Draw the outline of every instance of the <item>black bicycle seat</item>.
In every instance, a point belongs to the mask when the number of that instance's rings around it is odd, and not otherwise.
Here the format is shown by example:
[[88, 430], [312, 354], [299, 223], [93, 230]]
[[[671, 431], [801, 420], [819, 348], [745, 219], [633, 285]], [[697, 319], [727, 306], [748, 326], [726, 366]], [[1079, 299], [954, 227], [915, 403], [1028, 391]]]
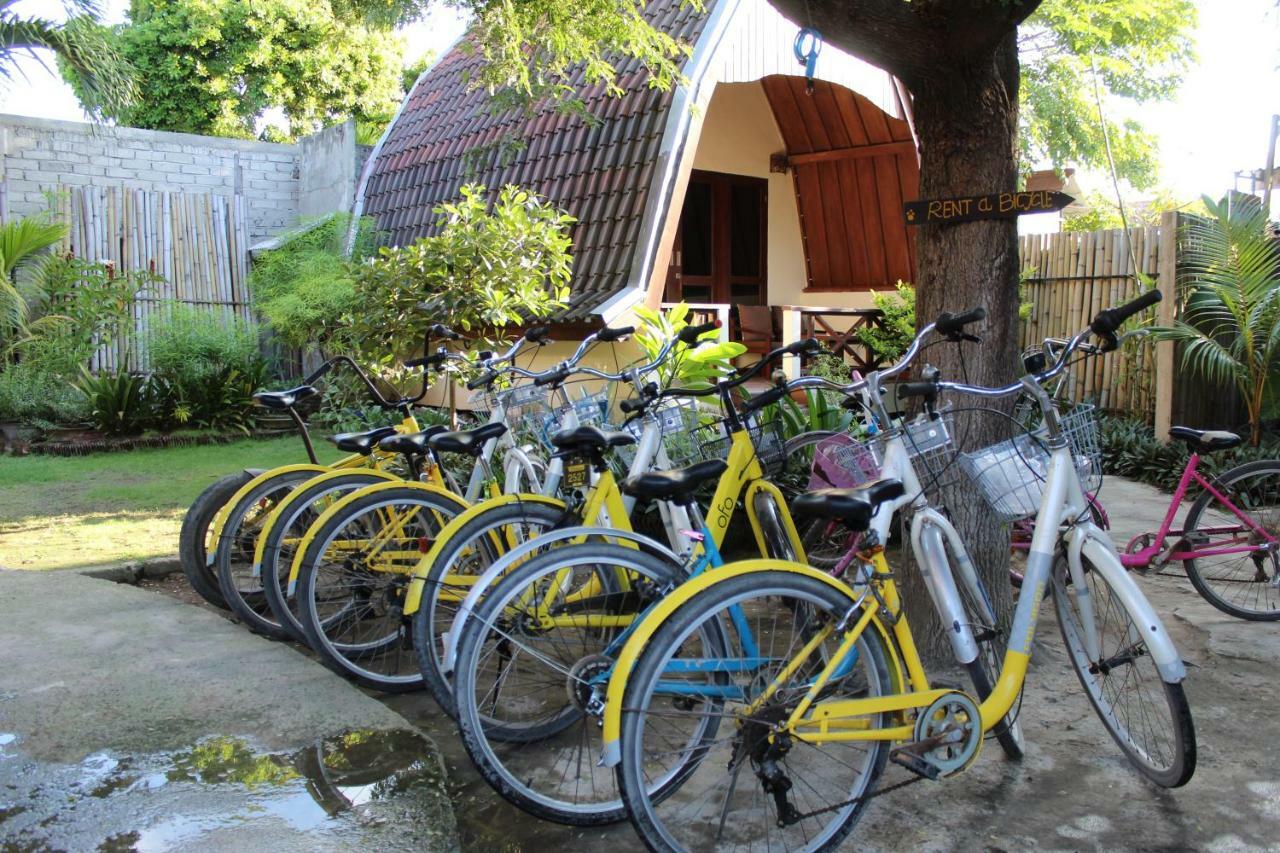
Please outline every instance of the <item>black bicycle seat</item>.
[[718, 479], [728, 467], [724, 460], [715, 459], [700, 462], [678, 469], [655, 472], [648, 472], [627, 478], [621, 485], [621, 491], [634, 497], [687, 503], [694, 500], [694, 491], [703, 483]]
[[408, 456], [422, 456], [428, 452], [428, 443], [430, 438], [445, 431], [445, 427], [441, 425], [434, 425], [422, 431], [414, 433], [393, 435], [383, 439], [379, 443], [379, 448], [385, 453], [396, 453]]
[[440, 432], [428, 439], [428, 446], [438, 453], [456, 453], [479, 456], [487, 442], [503, 435], [507, 430], [507, 426], [501, 423], [487, 423], [473, 429], [462, 431]]
[[288, 390], [275, 392], [259, 392], [252, 395], [255, 402], [265, 408], [279, 410], [287, 410], [300, 402], [318, 394], [318, 389], [309, 385], [303, 385]]
[[866, 531], [872, 518], [882, 503], [899, 498], [905, 493], [904, 485], [896, 479], [881, 479], [850, 488], [835, 488], [813, 491], [800, 495], [791, 502], [791, 509], [794, 514], [836, 520], [840, 521], [855, 531]]
[[360, 432], [338, 434], [328, 437], [341, 450], [362, 455], [369, 455], [373, 449], [382, 439], [396, 434], [395, 427], [387, 426]]
[[562, 430], [554, 434], [550, 440], [552, 445], [561, 450], [586, 450], [597, 451], [635, 444], [636, 440], [635, 436], [627, 432], [607, 432], [593, 426], [580, 426], [570, 430]]
[[1239, 435], [1227, 431], [1213, 430], [1198, 430], [1182, 426], [1173, 426], [1169, 432], [1170, 437], [1185, 441], [1195, 453], [1205, 453], [1233, 448], [1241, 444], [1242, 439]]

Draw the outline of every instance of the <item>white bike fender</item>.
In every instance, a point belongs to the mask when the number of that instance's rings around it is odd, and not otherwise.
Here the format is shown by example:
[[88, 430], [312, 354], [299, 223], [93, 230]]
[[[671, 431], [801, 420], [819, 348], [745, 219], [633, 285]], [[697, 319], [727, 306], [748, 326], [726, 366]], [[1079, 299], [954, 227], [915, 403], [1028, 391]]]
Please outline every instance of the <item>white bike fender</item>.
[[457, 650], [463, 627], [489, 586], [493, 585], [509, 568], [534, 550], [562, 540], [591, 536], [607, 537], [616, 540], [625, 540], [648, 546], [678, 566], [684, 562], [674, 551], [653, 539], [634, 532], [600, 527], [578, 526], [549, 532], [521, 544], [493, 563], [475, 582], [454, 616], [449, 630], [444, 633], [444, 649], [442, 657], [442, 671], [451, 676], [456, 662]]
[[1173, 642], [1158, 615], [1132, 578], [1116, 557], [1115, 547], [1108, 535], [1089, 524], [1076, 525], [1068, 534], [1068, 558], [1078, 566], [1082, 554], [1087, 557], [1095, 569], [1103, 573], [1112, 587], [1123, 599], [1138, 621], [1137, 627], [1148, 647], [1162, 679], [1167, 683], [1178, 683], [1186, 678], [1186, 667]]

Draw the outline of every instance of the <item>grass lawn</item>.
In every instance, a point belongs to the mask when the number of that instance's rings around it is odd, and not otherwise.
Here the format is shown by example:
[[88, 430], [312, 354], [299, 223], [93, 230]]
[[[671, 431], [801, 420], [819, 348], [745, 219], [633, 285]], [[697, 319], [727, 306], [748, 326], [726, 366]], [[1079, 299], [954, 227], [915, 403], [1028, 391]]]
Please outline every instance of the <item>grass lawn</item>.
[[[265, 468], [306, 460], [300, 440], [292, 436], [267, 440], [245, 440], [231, 444], [142, 450], [75, 457], [0, 457], [0, 567], [22, 569], [57, 569], [176, 554], [182, 517], [192, 500], [215, 479], [241, 468]], [[327, 442], [318, 441], [315, 449], [324, 462], [342, 455]]]

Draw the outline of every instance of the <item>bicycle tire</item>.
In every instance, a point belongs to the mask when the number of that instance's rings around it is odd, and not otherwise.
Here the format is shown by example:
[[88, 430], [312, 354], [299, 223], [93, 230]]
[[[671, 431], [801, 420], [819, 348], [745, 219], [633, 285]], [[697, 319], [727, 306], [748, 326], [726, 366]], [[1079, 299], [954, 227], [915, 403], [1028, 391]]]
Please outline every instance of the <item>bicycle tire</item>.
[[288, 596], [288, 577], [294, 551], [284, 543], [290, 532], [297, 536], [302, 536], [319, 514], [313, 508], [317, 501], [369, 485], [386, 482], [385, 478], [357, 470], [321, 483], [309, 482], [298, 488], [301, 493], [291, 498], [298, 502], [292, 507], [288, 518], [281, 518], [264, 533], [266, 539], [260, 571], [261, 582], [268, 605], [276, 621], [292, 640], [306, 645], [306, 634], [296, 610], [296, 596]]
[[[417, 547], [422, 549], [421, 539], [429, 537], [428, 527], [439, 527], [468, 507], [460, 497], [407, 484], [374, 491], [347, 496], [350, 503], [320, 526], [303, 557], [297, 589], [299, 614], [308, 643], [327, 667], [365, 687], [389, 693], [411, 692], [422, 688], [422, 678], [412, 651], [411, 622], [403, 616], [403, 598], [410, 572], [387, 571], [367, 566], [367, 553], [341, 559], [330, 565], [324, 558], [337, 535], [349, 527], [359, 534], [366, 514], [391, 511], [398, 506], [410, 507], [415, 525], [431, 513], [429, 524], [406, 535], [419, 540]], [[332, 564], [358, 581], [347, 585], [356, 599], [349, 610], [336, 611], [345, 617], [338, 620], [333, 612], [321, 613], [318, 596], [324, 596], [328, 605], [327, 571], [323, 584], [321, 574]], [[332, 635], [343, 631], [349, 624], [361, 629], [370, 614], [377, 618], [380, 609], [385, 631], [372, 637], [353, 635], [349, 641]], [[375, 663], [394, 671], [386, 672], [370, 668]]]
[[210, 528], [216, 515], [253, 476], [248, 471], [239, 471], [222, 477], [205, 488], [192, 503], [184, 516], [179, 537], [179, 554], [182, 570], [190, 586], [207, 602], [223, 610], [230, 609], [221, 592], [215, 568], [210, 565], [208, 555]]
[[[1247, 556], [1222, 555], [1208, 560], [1190, 558], [1183, 561], [1184, 569], [1197, 592], [1214, 607], [1234, 617], [1252, 621], [1280, 621], [1280, 552], [1272, 551], [1257, 559]], [[1246, 478], [1274, 475], [1274, 483], [1262, 496], [1262, 503], [1272, 502], [1272, 515], [1253, 517], [1268, 532], [1280, 535], [1280, 460], [1263, 460], [1238, 466], [1218, 476], [1212, 484], [1242, 510], [1255, 501], [1255, 495], [1231, 495], [1231, 487]], [[1204, 515], [1216, 502], [1216, 498], [1207, 490], [1201, 493], [1188, 511], [1183, 529], [1188, 540], [1195, 535]], [[1225, 590], [1236, 590], [1237, 594], [1229, 600]], [[1256, 606], [1245, 606], [1251, 597]]]
[[[1138, 636], [1134, 618], [1120, 597], [1115, 595], [1105, 575], [1099, 571], [1082, 555], [1084, 574], [1100, 635], [1100, 660], [1091, 662], [1084, 644], [1079, 619], [1073, 606], [1077, 599], [1064, 557], [1060, 557], [1052, 572], [1054, 599], [1059, 625], [1072, 667], [1102, 724], [1132, 764], [1147, 778], [1165, 788], [1181, 787], [1190, 779], [1196, 767], [1196, 741], [1190, 709], [1181, 683], [1168, 683], [1162, 680], [1142, 642], [1131, 642], [1131, 637]], [[1168, 741], [1157, 744], [1148, 735], [1156, 736], [1157, 715], [1162, 719], [1168, 714]], [[1123, 694], [1134, 696], [1141, 709], [1116, 707]], [[1138, 734], [1128, 721], [1140, 716], [1142, 731]], [[1153, 754], [1157, 749], [1169, 759], [1156, 759]]]
[[288, 634], [272, 617], [260, 580], [252, 578], [251, 567], [257, 536], [262, 531], [246, 521], [261, 523], [269, 516], [271, 509], [285, 495], [317, 475], [316, 471], [308, 469], [286, 471], [265, 478], [230, 508], [214, 555], [220, 591], [235, 619], [254, 632], [273, 639], [288, 639]]
[[[792, 782], [788, 796], [809, 807], [817, 785], [836, 783], [835, 802], [819, 804], [794, 824], [783, 827], [754, 770], [763, 767], [754, 750], [766, 747], [771, 722], [788, 710], [784, 703], [775, 714], [769, 703], [756, 710], [754, 718], [728, 718], [719, 724], [734, 732], [727, 762], [724, 745], [676, 735], [688, 743], [679, 749], [697, 754], [698, 766], [684, 768], [683, 785], [652, 794], [644, 764], [674, 751], [650, 746], [645, 739], [651, 720], [689, 718], [690, 711], [670, 712], [650, 711], [661, 680], [672, 678], [667, 665], [703, 622], [721, 621], [730, 605], [740, 606], [745, 614], [772, 609], [775, 613], [808, 614], [818, 625], [817, 612], [837, 621], [857, 603], [850, 594], [816, 578], [779, 569], [730, 577], [703, 590], [673, 613], [650, 639], [627, 680], [622, 704], [621, 761], [616, 771], [622, 796], [634, 828], [650, 851], [672, 851], [710, 848], [727, 828], [748, 847], [763, 837], [785, 849], [827, 850], [836, 848], [854, 829], [888, 760], [889, 744], [884, 741], [862, 741], [865, 750], [856, 766], [833, 755], [837, 750], [858, 749], [853, 743], [814, 745], [795, 738], [788, 752], [768, 757]], [[881, 635], [873, 628], [859, 636], [856, 647], [861, 667], [838, 677], [851, 693], [886, 696], [893, 691]], [[791, 762], [794, 755], [826, 762], [826, 769], [799, 777]], [[763, 808], [729, 811], [739, 793], [746, 794], [746, 806], [762, 803]], [[728, 784], [715, 782], [711, 768], [724, 766]], [[789, 692], [784, 685], [774, 695], [802, 696], [801, 684]], [[849, 770], [854, 776], [848, 787], [836, 781]], [[793, 651], [804, 644], [794, 639], [781, 648]], [[835, 678], [825, 689], [838, 692], [842, 687]], [[762, 648], [758, 655], [766, 660], [775, 657]], [[699, 790], [687, 790], [696, 778], [701, 781]], [[671, 811], [673, 819], [663, 819], [658, 810]], [[756, 683], [767, 683], [767, 676], [754, 676]], [[717, 687], [729, 676], [719, 673]], [[752, 695], [745, 683], [744, 700]], [[869, 724], [884, 722], [881, 714]], [[718, 807], [708, 813], [706, 803]], [[814, 829], [813, 817], [822, 824]]]
[[[539, 502], [500, 504], [478, 514], [455, 530], [450, 530], [440, 553], [428, 570], [418, 608], [412, 616], [415, 653], [424, 684], [444, 712], [455, 720], [457, 715], [453, 681], [445, 672], [442, 657], [444, 633], [456, 629], [453, 623], [458, 604], [445, 601], [447, 592], [465, 596], [470, 588], [450, 584], [449, 577], [456, 575], [479, 575], [500, 556], [488, 536], [498, 530], [506, 530], [516, 524], [546, 532], [564, 520], [565, 509]], [[465, 556], [472, 553], [471, 565], [466, 565]]]

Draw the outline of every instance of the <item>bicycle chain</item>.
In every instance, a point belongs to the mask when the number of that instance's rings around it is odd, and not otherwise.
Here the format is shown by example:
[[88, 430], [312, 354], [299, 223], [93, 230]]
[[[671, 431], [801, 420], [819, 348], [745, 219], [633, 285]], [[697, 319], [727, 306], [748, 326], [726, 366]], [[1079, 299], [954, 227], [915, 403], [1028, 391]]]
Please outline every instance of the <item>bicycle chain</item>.
[[913, 776], [913, 777], [880, 789], [869, 794], [854, 798], [809, 812], [793, 816], [796, 822], [845, 808], [847, 806], [870, 800], [906, 787], [926, 779], [922, 776]]

